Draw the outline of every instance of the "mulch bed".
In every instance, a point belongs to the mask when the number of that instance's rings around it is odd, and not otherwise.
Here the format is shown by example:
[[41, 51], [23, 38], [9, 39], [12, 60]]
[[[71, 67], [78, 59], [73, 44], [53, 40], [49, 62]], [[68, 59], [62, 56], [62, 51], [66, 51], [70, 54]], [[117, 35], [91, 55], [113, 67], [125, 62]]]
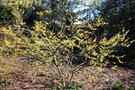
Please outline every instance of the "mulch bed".
[[[80, 83], [82, 83], [82, 88], [79, 90], [110, 90], [110, 86], [111, 87], [113, 83], [118, 83], [116, 82], [123, 84], [125, 89], [126, 90], [130, 89], [128, 88], [131, 87], [135, 87], [135, 70], [122, 68], [119, 67], [117, 70], [113, 70], [109, 68], [106, 68], [106, 69], [102, 71], [97, 73], [93, 73], [92, 75], [96, 77], [98, 77], [94, 80], [89, 82], [84, 80], [87, 79], [90, 73], [88, 73], [92, 70], [91, 67], [87, 67], [86, 66], [85, 71], [83, 74], [83, 77], [81, 73], [78, 73], [75, 78], [75, 79], [79, 79]], [[53, 90], [53, 87], [59, 84], [59, 81], [57, 77], [53, 75], [39, 76], [34, 76], [33, 74], [33, 76], [29, 74], [31, 72], [25, 72], [27, 73], [23, 73], [23, 75], [21, 75], [17, 81], [13, 83], [8, 86], [1, 88], [0, 90]]]
[[[84, 68], [85, 69], [77, 73], [73, 80], [74, 83], [80, 83], [82, 84], [82, 88], [81, 86], [80, 90], [110, 90], [110, 87], [115, 83], [120, 83], [124, 85], [125, 90], [129, 90], [130, 87], [135, 87], [135, 64], [133, 63], [132, 63], [127, 66], [119, 67], [118, 66], [117, 70], [112, 70], [111, 68], [107, 68], [101, 71], [96, 71], [98, 67], [94, 67], [88, 66]], [[52, 74], [48, 74], [44, 76], [40, 76], [36, 75], [33, 74], [39, 71], [34, 67], [27, 67], [27, 66], [23, 69], [27, 69], [27, 71], [21, 73], [18, 79], [14, 82], [9, 85], [4, 87], [0, 87], [0, 90], [54, 90], [54, 87], [60, 84], [60, 81], [58, 77], [55, 76], [57, 75]], [[21, 64], [23, 64], [25, 66], [28, 62], [22, 60]], [[88, 80], [90, 75], [92, 77], [92, 81]], [[43, 67], [44, 69], [48, 70], [50, 69], [44, 66]], [[96, 72], [91, 72], [94, 71]], [[19, 60], [18, 62], [20, 62]]]

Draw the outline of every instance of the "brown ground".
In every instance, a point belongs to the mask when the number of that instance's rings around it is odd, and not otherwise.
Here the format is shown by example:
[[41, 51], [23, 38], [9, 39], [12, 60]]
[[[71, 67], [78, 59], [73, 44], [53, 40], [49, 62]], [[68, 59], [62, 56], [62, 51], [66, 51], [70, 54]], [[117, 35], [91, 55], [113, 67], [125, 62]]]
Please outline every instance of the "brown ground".
[[[135, 69], [122, 68], [122, 67], [117, 68], [117, 70], [113, 70], [109, 68], [107, 68], [99, 72], [96, 71], [98, 67], [95, 67], [93, 68], [89, 66], [83, 69], [86, 69], [83, 71], [78, 72], [73, 80], [73, 82], [80, 83], [82, 83], [82, 88], [78, 90], [110, 90], [110, 85], [111, 87], [113, 83], [120, 83], [124, 85], [125, 90], [128, 90], [130, 86], [131, 87], [135, 87]], [[59, 84], [60, 81], [59, 80], [56, 76], [50, 73], [45, 76], [41, 76], [33, 75], [38, 72], [36, 68], [35, 70], [35, 67], [33, 67], [30, 69], [26, 72], [26, 71], [22, 73], [17, 81], [7, 86], [0, 89], [1, 90], [53, 90], [53, 87]], [[95, 72], [92, 72], [93, 71]]]

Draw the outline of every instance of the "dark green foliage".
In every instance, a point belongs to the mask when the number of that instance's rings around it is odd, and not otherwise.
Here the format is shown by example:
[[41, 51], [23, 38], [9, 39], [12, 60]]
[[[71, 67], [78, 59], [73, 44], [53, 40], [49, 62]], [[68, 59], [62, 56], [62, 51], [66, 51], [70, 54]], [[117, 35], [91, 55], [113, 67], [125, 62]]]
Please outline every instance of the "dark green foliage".
[[59, 86], [58, 84], [55, 88], [54, 86], [54, 90], [58, 90], [64, 88], [64, 87], [61, 83]]
[[30, 26], [34, 26], [34, 21], [43, 21], [45, 20], [38, 15], [37, 14], [36, 12], [42, 12], [46, 10], [44, 9], [40, 6], [34, 6], [33, 4], [33, 7], [25, 10], [25, 12], [23, 16], [24, 18], [23, 17], [24, 21], [25, 23], [26, 21], [26, 25]]
[[72, 84], [74, 85], [69, 85], [67, 88], [67, 90], [77, 90], [83, 86], [80, 84]]
[[36, 75], [39, 76], [46, 76], [46, 73], [44, 72], [40, 72]]
[[59, 85], [55, 87], [54, 86], [54, 90], [64, 89], [65, 90], [77, 90], [83, 86], [80, 84], [74, 84], [64, 87], [64, 86], [60, 84], [61, 85]]
[[135, 90], [135, 87], [131, 87], [130, 90]]
[[8, 8], [4, 6], [0, 5], [0, 25], [6, 25], [11, 23], [13, 18], [12, 19], [13, 15], [11, 14], [11, 10]]
[[118, 83], [114, 83], [111, 88], [111, 90], [124, 90], [124, 86], [123, 85]]
[[0, 82], [0, 87], [2, 87], [6, 85], [6, 82]]

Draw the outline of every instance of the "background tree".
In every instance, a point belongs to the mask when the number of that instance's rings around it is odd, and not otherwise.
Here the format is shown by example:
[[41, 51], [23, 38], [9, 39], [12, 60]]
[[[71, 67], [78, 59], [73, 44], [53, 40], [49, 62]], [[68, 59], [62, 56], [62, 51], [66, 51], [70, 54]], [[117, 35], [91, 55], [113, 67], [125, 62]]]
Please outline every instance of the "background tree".
[[[102, 33], [99, 34], [102, 34], [107, 35], [108, 38], [118, 32], [119, 32], [124, 26], [126, 30], [130, 30], [129, 31], [128, 37], [129, 36], [132, 38], [130, 39], [135, 39], [134, 33], [135, 34], [134, 30], [135, 26], [135, 9], [134, 11], [135, 7], [135, 1], [133, 0], [106, 0], [108, 1], [104, 1], [101, 6], [102, 7], [98, 7], [97, 10], [99, 10], [99, 16], [100, 14], [102, 18], [103, 16], [104, 21], [108, 22], [109, 24], [104, 27], [103, 26]], [[128, 50], [124, 51], [125, 52], [128, 54], [128, 58], [126, 58], [131, 60], [131, 56], [133, 59], [134, 57], [135, 52], [134, 51], [135, 49], [133, 44]]]

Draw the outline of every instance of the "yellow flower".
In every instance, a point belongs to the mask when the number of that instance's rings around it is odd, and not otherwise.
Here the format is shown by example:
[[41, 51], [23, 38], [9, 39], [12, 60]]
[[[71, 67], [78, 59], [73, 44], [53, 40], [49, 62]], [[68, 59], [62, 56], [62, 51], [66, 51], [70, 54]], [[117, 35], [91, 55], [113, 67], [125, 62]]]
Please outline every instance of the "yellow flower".
[[98, 71], [103, 71], [103, 68], [98, 67]]
[[20, 22], [20, 25], [25, 25], [27, 23], [23, 22]]
[[97, 56], [98, 54], [95, 50], [94, 52], [93, 50], [92, 55]]
[[46, 10], [45, 12], [48, 14], [52, 13], [52, 10]]
[[42, 16], [43, 16], [43, 12], [36, 12], [37, 15]]
[[36, 61], [32, 63], [35, 65], [39, 65], [43, 63], [40, 61]]
[[63, 44], [69, 46], [67, 47], [75, 46], [74, 40], [63, 40], [62, 44], [63, 42]]
[[117, 70], [117, 67], [119, 66], [113, 66], [112, 68], [113, 70]]
[[98, 30], [91, 25], [91, 24], [88, 24], [88, 27], [92, 30]]

